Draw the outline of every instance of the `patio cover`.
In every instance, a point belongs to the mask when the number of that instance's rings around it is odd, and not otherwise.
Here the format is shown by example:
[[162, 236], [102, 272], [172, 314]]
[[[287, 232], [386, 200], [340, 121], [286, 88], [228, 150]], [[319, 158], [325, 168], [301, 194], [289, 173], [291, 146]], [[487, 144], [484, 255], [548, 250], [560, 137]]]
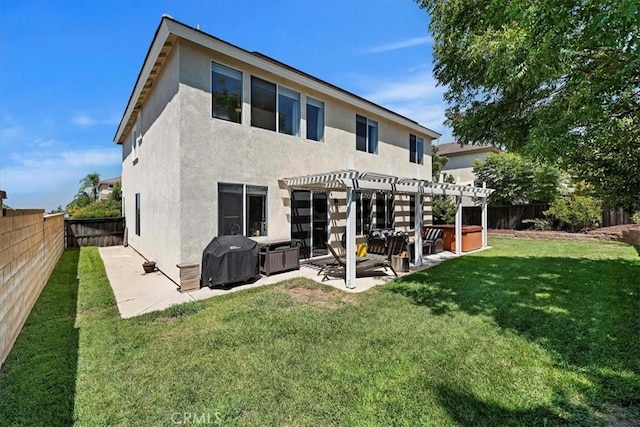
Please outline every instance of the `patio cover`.
[[[487, 246], [487, 199], [494, 190], [484, 187], [477, 187], [435, 182], [416, 178], [406, 178], [376, 173], [353, 170], [341, 170], [282, 179], [283, 183], [291, 189], [321, 190], [328, 191], [345, 191], [347, 198], [346, 245], [347, 262], [346, 271], [346, 287], [355, 288], [356, 243], [355, 234], [356, 226], [355, 222], [356, 196], [356, 190], [362, 190], [383, 191], [398, 194], [412, 194], [422, 196], [446, 195], [455, 196], [456, 200], [455, 233], [457, 243], [462, 241], [462, 196], [474, 197], [482, 200], [482, 248]], [[422, 265], [422, 251], [417, 249], [422, 247], [422, 241], [423, 215], [417, 212], [423, 213], [423, 197], [416, 197], [415, 209], [414, 240], [415, 244], [414, 261], [415, 265]], [[456, 244], [456, 255], [461, 253], [461, 244]]]

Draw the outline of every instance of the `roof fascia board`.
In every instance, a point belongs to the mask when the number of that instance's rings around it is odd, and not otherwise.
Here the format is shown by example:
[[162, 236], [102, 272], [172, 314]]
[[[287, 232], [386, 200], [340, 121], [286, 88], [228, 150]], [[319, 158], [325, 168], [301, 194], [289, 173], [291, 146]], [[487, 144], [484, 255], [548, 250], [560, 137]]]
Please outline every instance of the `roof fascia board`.
[[118, 127], [114, 140], [120, 144], [122, 134], [131, 115], [145, 83], [169, 34], [173, 34], [184, 39], [231, 57], [235, 58], [247, 64], [285, 78], [296, 83], [336, 99], [363, 111], [372, 113], [391, 121], [407, 127], [420, 134], [426, 135], [434, 139], [439, 139], [442, 135], [409, 119], [393, 113], [373, 103], [369, 102], [354, 95], [350, 95], [340, 90], [282, 67], [247, 51], [171, 19], [163, 17], [147, 55], [124, 114]]
[[300, 85], [328, 95], [334, 98], [363, 110], [373, 113], [392, 121], [408, 127], [419, 133], [427, 135], [435, 139], [440, 138], [442, 135], [406, 118], [392, 114], [380, 107], [326, 85], [279, 66], [269, 61], [259, 57], [249, 52], [186, 26], [178, 22], [168, 20], [169, 31], [177, 36], [239, 60], [250, 65], [276, 75], [281, 76]]
[[139, 98], [141, 93], [153, 67], [170, 33], [168, 23], [171, 23], [167, 19], [163, 18], [157, 30], [144, 62], [143, 66], [139, 74], [133, 91], [130, 97], [124, 114], [120, 122], [115, 135], [114, 140], [118, 145], [123, 137], [122, 134]]

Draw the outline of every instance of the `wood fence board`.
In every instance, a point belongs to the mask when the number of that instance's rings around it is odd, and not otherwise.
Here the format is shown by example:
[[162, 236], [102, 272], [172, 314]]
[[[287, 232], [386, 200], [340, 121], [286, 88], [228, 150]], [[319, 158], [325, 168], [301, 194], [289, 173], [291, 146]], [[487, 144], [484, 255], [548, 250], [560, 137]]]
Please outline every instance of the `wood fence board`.
[[[529, 205], [497, 206], [489, 206], [487, 214], [489, 229], [513, 229], [518, 230], [528, 228], [528, 225], [521, 223], [526, 219], [545, 219], [543, 212], [549, 209], [549, 204], [531, 204]], [[602, 214], [601, 227], [605, 227], [632, 223], [631, 218], [631, 212], [620, 209], [616, 210], [603, 208]], [[481, 208], [478, 206], [463, 207], [463, 225], [481, 225]]]
[[82, 219], [65, 219], [65, 244], [67, 248], [73, 248], [85, 246], [97, 246], [101, 247], [122, 245], [124, 240], [125, 219], [122, 217], [118, 218]]

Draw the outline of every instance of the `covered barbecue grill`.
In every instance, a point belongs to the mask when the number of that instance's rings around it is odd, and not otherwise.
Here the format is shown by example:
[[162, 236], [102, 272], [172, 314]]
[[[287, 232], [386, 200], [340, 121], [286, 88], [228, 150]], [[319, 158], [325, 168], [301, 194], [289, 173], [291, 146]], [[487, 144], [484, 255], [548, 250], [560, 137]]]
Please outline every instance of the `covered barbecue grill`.
[[249, 280], [258, 275], [259, 246], [258, 243], [242, 235], [231, 235], [229, 236], [218, 236], [211, 241], [204, 250], [201, 265], [201, 286], [213, 286], [222, 285]]

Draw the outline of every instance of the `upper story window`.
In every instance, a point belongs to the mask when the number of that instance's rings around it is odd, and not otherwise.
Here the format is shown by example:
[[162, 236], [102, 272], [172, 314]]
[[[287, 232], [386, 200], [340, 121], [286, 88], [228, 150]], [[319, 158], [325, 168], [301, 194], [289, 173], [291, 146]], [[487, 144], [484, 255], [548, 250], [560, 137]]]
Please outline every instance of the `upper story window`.
[[356, 149], [374, 154], [378, 154], [378, 123], [375, 121], [362, 116], [356, 115]]
[[251, 80], [251, 125], [256, 127], [276, 131], [276, 85], [256, 77], [252, 75]]
[[410, 162], [420, 164], [424, 164], [424, 143], [423, 138], [417, 136], [410, 133]]
[[217, 63], [212, 62], [212, 117], [230, 121], [237, 123], [241, 123], [242, 117], [242, 74], [241, 72]]
[[138, 146], [141, 144], [142, 140], [141, 126], [139, 113], [134, 123], [132, 131], [132, 160], [135, 164], [138, 160]]
[[318, 141], [324, 141], [324, 102], [308, 97], [307, 96], [306, 107], [306, 124], [307, 128], [306, 137], [311, 140]]
[[278, 86], [278, 131], [289, 135], [298, 136], [299, 134], [300, 122], [300, 95], [298, 92]]
[[296, 136], [300, 134], [300, 93], [277, 85], [253, 76], [251, 77], [251, 106], [252, 110], [251, 121], [252, 126]]

